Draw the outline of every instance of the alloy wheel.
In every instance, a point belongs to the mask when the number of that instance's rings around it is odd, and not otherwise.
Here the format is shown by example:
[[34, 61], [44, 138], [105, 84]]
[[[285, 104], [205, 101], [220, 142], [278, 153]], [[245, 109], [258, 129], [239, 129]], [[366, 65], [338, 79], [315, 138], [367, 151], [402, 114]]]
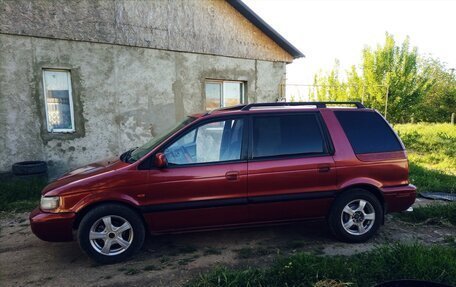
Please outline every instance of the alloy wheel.
[[344, 230], [350, 234], [359, 236], [365, 234], [373, 227], [375, 220], [375, 209], [369, 201], [362, 199], [357, 199], [348, 203], [343, 209], [341, 215], [341, 222]]
[[109, 215], [101, 218], [94, 222], [90, 229], [89, 238], [92, 247], [100, 254], [108, 256], [114, 256], [122, 253], [129, 248], [133, 241], [133, 229], [130, 223], [122, 217], [115, 215]]

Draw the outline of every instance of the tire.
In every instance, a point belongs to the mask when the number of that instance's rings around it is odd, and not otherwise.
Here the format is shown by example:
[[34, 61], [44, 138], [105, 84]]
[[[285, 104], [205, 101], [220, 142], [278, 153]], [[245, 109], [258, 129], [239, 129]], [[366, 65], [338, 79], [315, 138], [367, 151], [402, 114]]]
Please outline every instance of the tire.
[[99, 263], [104, 264], [110, 264], [123, 261], [129, 258], [141, 248], [144, 242], [145, 234], [145, 228], [142, 220], [138, 214], [133, 210], [125, 206], [117, 204], [106, 204], [96, 207], [88, 212], [83, 218], [80, 223], [78, 231], [78, 240], [81, 248], [90, 258]]
[[[376, 232], [383, 221], [383, 208], [377, 197], [368, 191], [361, 189], [353, 189], [345, 192], [338, 196], [332, 206], [328, 219], [329, 227], [334, 236], [340, 240], [347, 242], [356, 243], [364, 242], [371, 238]], [[362, 210], [361, 208], [363, 204], [364, 208]]]
[[12, 171], [14, 175], [28, 175], [43, 174], [47, 172], [47, 166], [46, 162], [42, 161], [26, 161], [22, 162], [14, 163], [12, 167]]

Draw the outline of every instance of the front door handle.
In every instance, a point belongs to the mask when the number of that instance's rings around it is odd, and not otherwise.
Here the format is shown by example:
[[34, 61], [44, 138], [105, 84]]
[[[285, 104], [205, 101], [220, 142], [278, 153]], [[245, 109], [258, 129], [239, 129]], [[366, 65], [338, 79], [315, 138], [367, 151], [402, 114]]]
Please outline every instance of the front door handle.
[[226, 172], [225, 176], [227, 180], [229, 180], [234, 181], [238, 179], [239, 175], [239, 171], [229, 171], [227, 172]]
[[322, 165], [318, 167], [318, 171], [322, 173], [325, 172], [329, 172], [330, 170], [330, 166], [328, 165]]

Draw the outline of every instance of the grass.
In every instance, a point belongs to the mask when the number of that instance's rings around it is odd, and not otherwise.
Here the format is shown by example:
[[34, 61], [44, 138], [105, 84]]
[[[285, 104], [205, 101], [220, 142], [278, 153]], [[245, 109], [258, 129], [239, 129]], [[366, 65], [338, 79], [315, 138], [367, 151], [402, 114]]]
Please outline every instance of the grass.
[[38, 205], [41, 195], [41, 191], [47, 184], [47, 179], [40, 177], [34, 177], [26, 177], [18, 178], [18, 177], [3, 179], [0, 182], [0, 212], [8, 212], [12, 211], [21, 212], [29, 211]]
[[444, 124], [418, 123], [420, 124], [398, 124], [393, 127], [398, 133], [407, 149], [410, 163], [410, 176], [411, 182], [417, 186], [419, 192], [430, 191], [436, 191], [456, 193], [456, 125]]
[[263, 247], [254, 247], [256, 248], [249, 247], [245, 247], [234, 251], [237, 252], [237, 257], [241, 259], [255, 258], [268, 255], [273, 253], [276, 252], [272, 249], [270, 249]]
[[313, 286], [318, 282], [326, 281], [331, 282], [344, 282], [356, 287], [373, 286], [377, 283], [389, 280], [407, 279], [428, 280], [452, 285], [456, 284], [456, 249], [449, 246], [426, 246], [418, 244], [406, 245], [400, 244], [377, 247], [371, 251], [349, 256], [319, 256], [308, 253], [299, 253], [288, 258], [279, 259], [271, 267], [264, 269], [252, 268], [241, 270], [231, 269], [220, 267], [201, 275], [187, 285], [193, 287], [226, 286]]
[[456, 203], [449, 203], [445, 204], [437, 204], [414, 208], [414, 212], [401, 213], [396, 215], [402, 220], [408, 222], [419, 223], [425, 223], [434, 224], [449, 223], [456, 226]]
[[125, 270], [124, 274], [127, 275], [135, 275], [140, 273], [141, 271], [137, 269], [133, 268], [129, 268]]

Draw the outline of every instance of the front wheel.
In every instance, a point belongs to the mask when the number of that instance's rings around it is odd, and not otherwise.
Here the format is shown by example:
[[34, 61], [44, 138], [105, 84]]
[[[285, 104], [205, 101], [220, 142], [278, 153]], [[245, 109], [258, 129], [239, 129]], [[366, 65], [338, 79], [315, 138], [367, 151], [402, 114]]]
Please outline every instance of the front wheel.
[[357, 189], [347, 191], [336, 198], [329, 215], [329, 225], [330, 229], [335, 236], [341, 240], [348, 242], [364, 242], [373, 236], [378, 229], [382, 221], [383, 213], [383, 209], [381, 204], [375, 195], [367, 191]]
[[121, 205], [113, 204], [107, 204], [96, 207], [88, 212], [82, 219], [78, 232], [78, 238], [81, 248], [94, 260], [103, 264], [108, 264], [123, 261], [130, 257], [142, 247], [145, 235], [145, 230], [143, 222], [137, 213], [129, 208]]

